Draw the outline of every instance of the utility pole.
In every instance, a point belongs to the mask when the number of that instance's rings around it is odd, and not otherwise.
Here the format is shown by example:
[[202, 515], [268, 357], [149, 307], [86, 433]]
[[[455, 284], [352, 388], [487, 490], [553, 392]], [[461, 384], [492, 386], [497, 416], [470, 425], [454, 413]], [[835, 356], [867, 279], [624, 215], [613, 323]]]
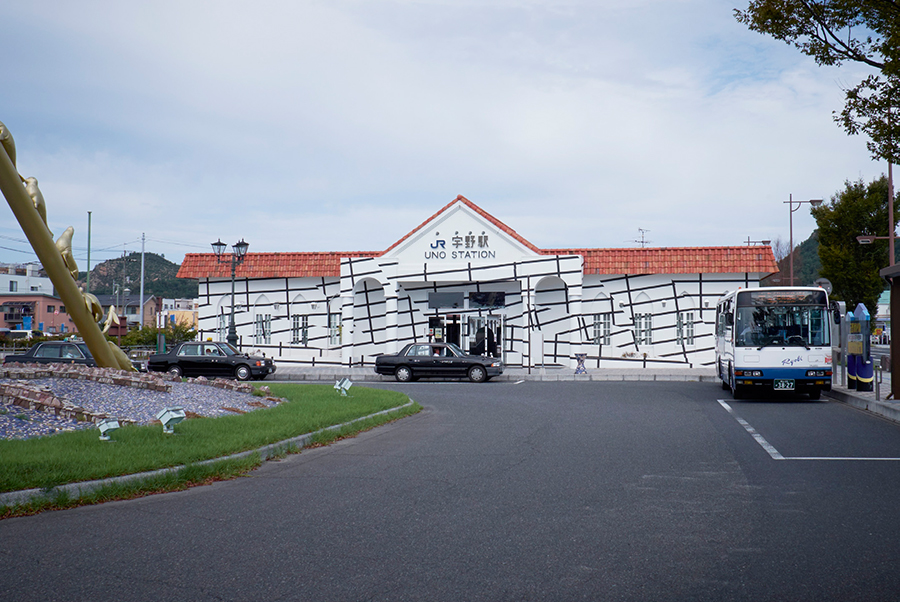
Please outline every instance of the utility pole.
[[140, 291], [139, 310], [138, 308], [140, 324], [139, 328], [142, 329], [144, 325], [144, 309], [143, 305], [144, 299], [144, 273], [145, 265], [144, 261], [145, 247], [145, 233], [142, 233], [141, 269]]
[[90, 294], [90, 271], [91, 273], [90, 262], [91, 238], [91, 211], [87, 211], [88, 217], [87, 242], [87, 269], [86, 284], [86, 288], [85, 292]]

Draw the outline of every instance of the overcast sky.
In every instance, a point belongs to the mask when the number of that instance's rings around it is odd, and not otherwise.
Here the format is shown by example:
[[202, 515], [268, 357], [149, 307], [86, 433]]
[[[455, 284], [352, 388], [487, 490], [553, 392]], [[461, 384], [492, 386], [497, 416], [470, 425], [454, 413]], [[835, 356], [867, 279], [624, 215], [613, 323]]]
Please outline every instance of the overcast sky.
[[[864, 137], [848, 137], [831, 119], [843, 104], [843, 92], [866, 74], [860, 67], [823, 68], [787, 45], [748, 31], [732, 17], [733, 7], [746, 8], [747, 0], [519, 0], [215, 2], [61, 2], [0, 0], [2, 71], [0, 117], [16, 138], [19, 172], [39, 179], [54, 234], [72, 224], [80, 269], [86, 268], [87, 212], [92, 211], [91, 264], [139, 249], [142, 232], [148, 249], [180, 264], [185, 252], [211, 252], [209, 242], [247, 240], [251, 252], [384, 250], [461, 193], [541, 248], [636, 247], [643, 228], [651, 246], [742, 245], [746, 240], [789, 239], [788, 199], [831, 198], [849, 178], [869, 181], [887, 169], [869, 158]], [[23, 263], [35, 259], [7, 204], [0, 206], [0, 262]], [[794, 243], [807, 238], [816, 225], [805, 205], [794, 214]]]

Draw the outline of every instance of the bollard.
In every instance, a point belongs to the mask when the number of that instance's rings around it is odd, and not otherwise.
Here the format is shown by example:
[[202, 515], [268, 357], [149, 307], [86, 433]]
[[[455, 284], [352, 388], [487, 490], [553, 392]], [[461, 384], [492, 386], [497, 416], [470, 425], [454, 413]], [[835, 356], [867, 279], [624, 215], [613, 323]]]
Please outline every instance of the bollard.
[[880, 401], [880, 387], [882, 380], [883, 370], [880, 364], [875, 366], [874, 380], [874, 384], [875, 396], [876, 401]]

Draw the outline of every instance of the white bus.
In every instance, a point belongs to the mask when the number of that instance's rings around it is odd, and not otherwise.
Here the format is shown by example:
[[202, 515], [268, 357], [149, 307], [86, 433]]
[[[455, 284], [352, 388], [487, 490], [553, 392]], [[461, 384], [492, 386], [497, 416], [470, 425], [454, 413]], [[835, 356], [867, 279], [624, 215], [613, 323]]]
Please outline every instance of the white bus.
[[807, 393], [811, 399], [819, 399], [822, 390], [831, 390], [832, 376], [831, 337], [829, 306], [826, 292], [822, 288], [802, 287], [766, 287], [755, 289], [740, 289], [726, 294], [717, 302], [716, 325], [716, 365], [723, 389], [730, 389], [735, 399], [776, 391]]

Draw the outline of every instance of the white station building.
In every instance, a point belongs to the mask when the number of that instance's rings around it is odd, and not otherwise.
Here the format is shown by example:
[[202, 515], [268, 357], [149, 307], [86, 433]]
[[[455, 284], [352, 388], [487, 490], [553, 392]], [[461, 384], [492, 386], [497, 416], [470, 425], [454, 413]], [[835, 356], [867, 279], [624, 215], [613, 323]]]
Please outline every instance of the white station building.
[[[714, 364], [715, 301], [727, 290], [758, 287], [761, 278], [778, 270], [770, 246], [602, 249], [541, 249], [461, 195], [386, 250], [379, 252], [311, 252], [249, 253], [237, 269], [234, 300], [235, 322], [241, 348], [264, 352], [282, 366], [372, 366], [377, 355], [395, 353], [410, 341], [452, 341], [467, 352], [499, 356], [511, 367], [576, 366], [576, 354], [585, 354], [585, 367], [696, 367]], [[231, 265], [211, 253], [186, 255], [178, 276], [199, 279], [199, 326], [201, 339], [225, 340], [231, 313]]]

